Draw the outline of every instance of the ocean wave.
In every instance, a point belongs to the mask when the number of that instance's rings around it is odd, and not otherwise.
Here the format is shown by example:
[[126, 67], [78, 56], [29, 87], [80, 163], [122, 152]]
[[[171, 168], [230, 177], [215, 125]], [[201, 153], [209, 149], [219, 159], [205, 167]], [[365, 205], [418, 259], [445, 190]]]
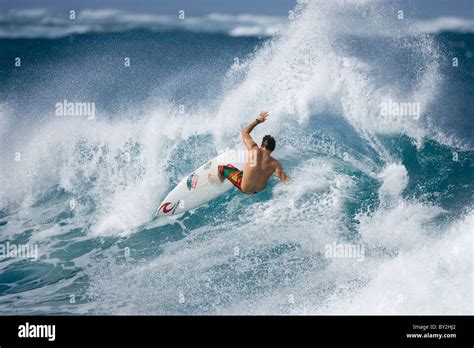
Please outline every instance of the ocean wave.
[[120, 32], [135, 29], [145, 29], [153, 31], [168, 30], [186, 30], [198, 32], [223, 33], [233, 36], [268, 36], [275, 35], [286, 27], [289, 18], [273, 16], [245, 14], [233, 15], [217, 13], [211, 13], [205, 16], [195, 17], [187, 16], [183, 19], [179, 19], [177, 15], [164, 15], [145, 13], [130, 12], [114, 9], [85, 9], [77, 12], [74, 20], [69, 19], [67, 13], [60, 14], [44, 9], [30, 9], [28, 10], [10, 10], [0, 18], [0, 38], [46, 38], [53, 39], [75, 34], [94, 32]]
[[[432, 140], [445, 137], [437, 127], [435, 102], [454, 105], [442, 92], [454, 86], [444, 79], [436, 40], [426, 35], [413, 35], [412, 27], [401, 26], [381, 2], [335, 2], [313, 1], [284, 32], [256, 47], [255, 41], [170, 33], [168, 46], [126, 39], [127, 47], [119, 40], [79, 40], [59, 67], [50, 61], [69, 47], [46, 40], [38, 46], [37, 79], [15, 77], [19, 87], [30, 86], [20, 101], [33, 107], [28, 119], [15, 101], [0, 104], [0, 140], [5, 153], [0, 166], [0, 205], [2, 238], [37, 244], [43, 256], [25, 280], [24, 263], [9, 259], [0, 266], [10, 273], [0, 297], [0, 313], [226, 314], [417, 313], [472, 313], [469, 295], [472, 270], [469, 232], [473, 229], [471, 168], [472, 154], [436, 143]], [[238, 132], [262, 107], [270, 110], [271, 120], [253, 133], [256, 140], [268, 132], [279, 142], [274, 155], [281, 160], [293, 183], [287, 187], [272, 179], [264, 192], [246, 197], [235, 190], [167, 224], [156, 225], [149, 220], [162, 198], [181, 178], [226, 147], [242, 146]], [[97, 99], [104, 107], [98, 119], [50, 117], [50, 105], [39, 106], [40, 99], [56, 100], [55, 88]], [[126, 19], [113, 10], [82, 13], [83, 32], [93, 23], [100, 30], [147, 27], [156, 20], [152, 15]], [[105, 65], [97, 59], [86, 60], [95, 50], [107, 57], [146, 46], [154, 49], [141, 53], [142, 75], [112, 67], [110, 76]], [[210, 14], [212, 31], [228, 30], [231, 19], [238, 24], [233, 35], [251, 34], [276, 23], [257, 17]], [[356, 39], [337, 30], [365, 9], [368, 32], [399, 30], [400, 36]], [[424, 106], [418, 117], [381, 117], [380, 103], [386, 100], [416, 101]], [[170, 90], [182, 88], [196, 79], [203, 90], [208, 87], [201, 73], [218, 75], [212, 95], [196, 98], [196, 87], [179, 99], [170, 97]], [[50, 17], [37, 20], [40, 11], [29, 13], [24, 25], [58, 28], [59, 37], [63, 19]], [[323, 255], [327, 247], [337, 244], [357, 247], [365, 253], [338, 258]], [[151, 79], [155, 90], [142, 99], [130, 96], [130, 90], [140, 87]], [[126, 80], [126, 86], [102, 90], [99, 79], [111, 84], [116, 80]], [[73, 306], [64, 300], [71, 290], [85, 297]], [[209, 31], [199, 19], [189, 18], [186, 25]], [[182, 114], [179, 110], [186, 96], [196, 102]], [[251, 54], [236, 56], [235, 40]], [[152, 75], [160, 65], [171, 75]], [[112, 97], [128, 107], [110, 107]], [[178, 44], [191, 38], [195, 46]], [[223, 70], [206, 69], [211, 65], [221, 65]], [[216, 58], [215, 51], [229, 53]], [[131, 252], [124, 262], [125, 247]]]
[[420, 32], [427, 33], [453, 32], [468, 33], [474, 33], [474, 20], [472, 19], [453, 17], [440, 17], [427, 20], [421, 20], [417, 21], [416, 26]]
[[[207, 15], [196, 17], [186, 17], [180, 21], [177, 15], [166, 15], [132, 12], [109, 8], [103, 9], [85, 9], [77, 12], [74, 20], [69, 19], [67, 13], [57, 13], [51, 10], [38, 8], [30, 9], [12, 9], [0, 16], [0, 38], [46, 38], [53, 39], [75, 34], [110, 32], [119, 32], [137, 29], [145, 29], [153, 31], [168, 30], [186, 30], [198, 32], [221, 33], [236, 37], [245, 36], [263, 37], [274, 36], [283, 31], [291, 23], [290, 17], [247, 14], [237, 14], [211, 13]], [[426, 20], [418, 20], [414, 22], [414, 27], [422, 33], [436, 33], [447, 31], [474, 33], [474, 20], [454, 17], [440, 17]], [[357, 24], [357, 20], [352, 16], [347, 16], [348, 22], [335, 30], [350, 32], [359, 35], [391, 35], [384, 30], [362, 30], [363, 26]]]

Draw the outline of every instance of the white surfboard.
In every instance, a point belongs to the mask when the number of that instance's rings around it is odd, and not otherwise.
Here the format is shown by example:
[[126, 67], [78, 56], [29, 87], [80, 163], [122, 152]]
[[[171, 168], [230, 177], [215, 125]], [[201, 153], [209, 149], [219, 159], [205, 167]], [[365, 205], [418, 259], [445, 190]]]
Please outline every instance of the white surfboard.
[[241, 154], [245, 152], [233, 151], [228, 151], [212, 159], [181, 180], [181, 181], [165, 198], [158, 208], [156, 209], [154, 217], [168, 216], [175, 215], [194, 209], [216, 198], [230, 189], [234, 187], [226, 178], [221, 184], [220, 182], [214, 183], [209, 180], [208, 175], [211, 174], [217, 176], [218, 165], [224, 165], [231, 164], [240, 170], [243, 170], [245, 159]]

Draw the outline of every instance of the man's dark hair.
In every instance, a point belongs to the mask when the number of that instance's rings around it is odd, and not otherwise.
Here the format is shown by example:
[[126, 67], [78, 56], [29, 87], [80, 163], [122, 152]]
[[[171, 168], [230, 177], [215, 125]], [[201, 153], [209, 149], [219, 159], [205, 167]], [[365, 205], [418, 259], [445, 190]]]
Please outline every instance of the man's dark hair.
[[276, 143], [275, 139], [270, 135], [265, 135], [262, 140], [261, 148], [262, 146], [270, 151], [272, 151], [275, 149]]

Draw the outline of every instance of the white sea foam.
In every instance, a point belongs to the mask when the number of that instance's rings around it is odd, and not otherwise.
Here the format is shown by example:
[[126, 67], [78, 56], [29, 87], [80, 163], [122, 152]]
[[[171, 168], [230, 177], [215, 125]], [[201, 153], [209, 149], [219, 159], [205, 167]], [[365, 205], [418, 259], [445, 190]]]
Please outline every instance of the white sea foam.
[[[398, 239], [400, 248], [398, 255], [394, 258], [381, 263], [371, 269], [372, 279], [367, 285], [359, 290], [354, 297], [332, 300], [324, 310], [325, 313], [342, 313], [347, 314], [354, 313], [377, 314], [470, 314], [474, 313], [473, 302], [473, 274], [472, 261], [473, 257], [472, 236], [474, 229], [474, 213], [470, 213], [462, 220], [453, 224], [438, 238], [419, 238], [420, 225], [413, 219], [417, 213], [412, 211], [414, 207], [409, 205], [405, 207], [406, 222], [410, 221], [411, 226], [405, 224], [397, 230], [404, 232], [401, 236], [394, 228], [403, 217], [398, 214], [389, 215], [382, 221], [373, 221], [368, 223], [381, 234], [390, 239]], [[385, 228], [381, 229], [382, 223], [388, 223]], [[427, 210], [423, 216], [429, 216]], [[413, 243], [410, 248], [409, 242]]]

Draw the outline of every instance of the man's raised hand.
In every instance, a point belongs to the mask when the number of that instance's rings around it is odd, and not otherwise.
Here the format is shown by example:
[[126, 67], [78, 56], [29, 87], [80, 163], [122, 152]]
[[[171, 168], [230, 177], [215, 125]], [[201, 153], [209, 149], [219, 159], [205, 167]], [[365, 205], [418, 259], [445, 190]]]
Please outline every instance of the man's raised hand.
[[269, 116], [268, 112], [264, 111], [262, 111], [257, 118], [257, 121], [258, 119], [259, 123], [262, 123], [266, 121], [266, 120]]

